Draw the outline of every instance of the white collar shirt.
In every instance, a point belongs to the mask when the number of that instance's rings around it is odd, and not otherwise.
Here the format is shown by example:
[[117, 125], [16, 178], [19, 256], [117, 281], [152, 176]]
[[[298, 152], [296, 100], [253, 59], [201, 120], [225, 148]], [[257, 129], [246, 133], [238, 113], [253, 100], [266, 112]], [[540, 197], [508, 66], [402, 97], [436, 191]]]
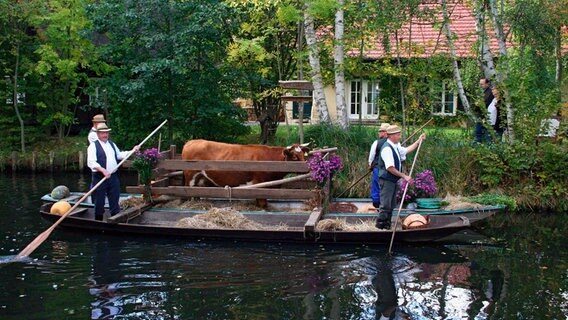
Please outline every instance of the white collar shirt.
[[[384, 147], [381, 151], [381, 159], [382, 157], [384, 164], [385, 162], [385, 169], [387, 169], [391, 167], [395, 167], [396, 168], [394, 160], [393, 153], [391, 152], [391, 148], [384, 146]], [[400, 144], [396, 144], [391, 141], [388, 138], [386, 143], [387, 143], [392, 146], [395, 151], [396, 152], [399, 159], [399, 166], [398, 166], [400, 169], [400, 164], [401, 158], [400, 149], [406, 149], [401, 147], [400, 148]]]
[[[106, 156], [106, 170], [112, 173], [117, 169], [118, 165], [116, 161], [116, 157], [120, 160], [124, 158], [128, 152], [126, 151], [121, 151], [115, 146], [118, 153], [115, 158], [115, 151], [112, 146], [110, 141], [105, 142], [98, 140], [101, 145]], [[94, 168], [103, 167], [97, 162], [96, 147], [96, 143], [91, 143], [87, 150], [87, 165], [94, 172], [98, 171]]]
[[89, 145], [97, 140], [98, 140], [97, 131], [96, 133], [96, 128], [91, 128], [88, 135], [88, 139]]

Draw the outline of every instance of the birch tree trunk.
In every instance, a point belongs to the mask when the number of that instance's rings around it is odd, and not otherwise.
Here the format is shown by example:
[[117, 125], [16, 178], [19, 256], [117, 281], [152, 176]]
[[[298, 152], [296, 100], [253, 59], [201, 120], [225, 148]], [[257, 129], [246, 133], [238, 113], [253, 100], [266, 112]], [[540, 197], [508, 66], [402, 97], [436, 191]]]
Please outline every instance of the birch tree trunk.
[[339, 7], [336, 13], [335, 20], [335, 37], [334, 54], [335, 76], [336, 107], [337, 115], [337, 122], [340, 127], [346, 130], [349, 126], [345, 96], [345, 91], [344, 58], [344, 45], [343, 41], [344, 27], [344, 0], [338, 0]]
[[507, 131], [510, 143], [514, 141], [514, 131], [513, 127], [514, 119], [514, 111], [511, 104], [511, 98], [510, 93], [506, 86], [507, 76], [508, 72], [507, 51], [505, 35], [499, 14], [497, 9], [496, 0], [489, 0], [490, 10], [496, 36], [499, 44], [500, 62], [503, 65], [499, 68], [499, 72], [496, 74], [498, 81], [501, 85], [500, 89], [503, 93], [505, 100], [507, 119]]
[[555, 79], [557, 84], [560, 89], [562, 87], [561, 86], [563, 78], [563, 72], [562, 45], [562, 36], [561, 27], [558, 27], [556, 31], [555, 38], [555, 50], [556, 70]]
[[316, 37], [313, 17], [309, 12], [308, 4], [306, 4], [304, 8], [304, 20], [306, 43], [309, 50], [309, 61], [311, 68], [311, 74], [314, 91], [314, 96], [320, 122], [325, 123], [329, 123], [330, 121], [329, 114], [324, 92], [323, 80], [321, 72], [321, 68], [319, 58], [319, 49], [316, 42]]
[[18, 100], [18, 79], [20, 60], [20, 44], [18, 43], [15, 49], [16, 53], [16, 58], [14, 71], [13, 78], [13, 84], [12, 101], [13, 107], [20, 125], [20, 134], [21, 152], [24, 153], [26, 152], [25, 143], [25, 133], [24, 122], [22, 117], [19, 111]]
[[442, 0], [442, 8], [443, 12], [444, 26], [452, 60], [453, 64], [453, 68], [454, 78], [456, 82], [460, 99], [468, 116], [475, 122], [476, 119], [470, 108], [469, 102], [465, 94], [465, 92], [458, 63], [457, 57], [454, 45], [453, 38], [449, 16], [447, 11], [447, 7], [446, 0]]
[[490, 49], [485, 26], [485, 7], [483, 4], [483, 0], [478, 0], [476, 4], [477, 6], [475, 12], [476, 32], [477, 32], [480, 44], [480, 50], [481, 56], [479, 62], [483, 72], [485, 78], [490, 79], [494, 78], [496, 73], [495, 66], [492, 53]]

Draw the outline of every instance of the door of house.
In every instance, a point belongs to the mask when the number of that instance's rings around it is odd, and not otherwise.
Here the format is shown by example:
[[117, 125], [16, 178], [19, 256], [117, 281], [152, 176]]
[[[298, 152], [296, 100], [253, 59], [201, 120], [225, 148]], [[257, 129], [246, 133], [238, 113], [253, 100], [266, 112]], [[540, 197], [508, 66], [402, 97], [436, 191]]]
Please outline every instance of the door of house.
[[379, 85], [377, 81], [359, 80], [352, 80], [350, 86], [349, 103], [349, 119], [359, 119], [359, 115], [361, 112], [361, 119], [365, 120], [370, 119], [377, 119], [379, 114], [379, 107], [378, 103], [379, 93]]

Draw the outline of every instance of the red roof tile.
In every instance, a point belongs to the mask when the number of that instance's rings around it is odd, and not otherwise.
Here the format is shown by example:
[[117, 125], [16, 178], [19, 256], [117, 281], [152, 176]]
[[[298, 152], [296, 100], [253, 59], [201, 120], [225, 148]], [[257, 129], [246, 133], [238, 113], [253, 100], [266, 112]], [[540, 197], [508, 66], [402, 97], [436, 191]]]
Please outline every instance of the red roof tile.
[[[444, 54], [449, 53], [447, 38], [445, 32], [442, 28], [443, 24], [443, 17], [441, 3], [432, 3], [422, 4], [419, 8], [424, 12], [433, 12], [429, 18], [413, 18], [411, 22], [404, 25], [398, 30], [400, 57], [428, 57], [437, 54]], [[462, 3], [464, 1], [453, 2], [449, 1], [447, 7], [451, 25], [451, 30], [454, 34], [454, 46], [458, 57], [476, 57], [478, 35], [476, 31], [475, 17], [473, 13], [473, 9]], [[370, 49], [366, 50], [365, 56], [369, 58], [380, 58], [389, 56], [393, 57], [396, 56], [396, 39], [395, 35], [390, 35], [390, 50], [387, 52], [383, 46], [381, 39], [377, 39]], [[494, 55], [498, 55], [498, 43], [493, 31], [487, 23], [487, 33], [491, 50]]]

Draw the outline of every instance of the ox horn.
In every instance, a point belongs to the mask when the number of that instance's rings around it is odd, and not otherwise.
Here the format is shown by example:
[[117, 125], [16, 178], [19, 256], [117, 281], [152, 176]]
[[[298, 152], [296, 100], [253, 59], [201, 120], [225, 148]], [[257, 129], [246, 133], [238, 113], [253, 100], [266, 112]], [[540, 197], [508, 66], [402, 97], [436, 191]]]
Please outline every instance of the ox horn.
[[299, 145], [302, 147], [308, 147], [310, 143], [310, 142], [306, 143]]

